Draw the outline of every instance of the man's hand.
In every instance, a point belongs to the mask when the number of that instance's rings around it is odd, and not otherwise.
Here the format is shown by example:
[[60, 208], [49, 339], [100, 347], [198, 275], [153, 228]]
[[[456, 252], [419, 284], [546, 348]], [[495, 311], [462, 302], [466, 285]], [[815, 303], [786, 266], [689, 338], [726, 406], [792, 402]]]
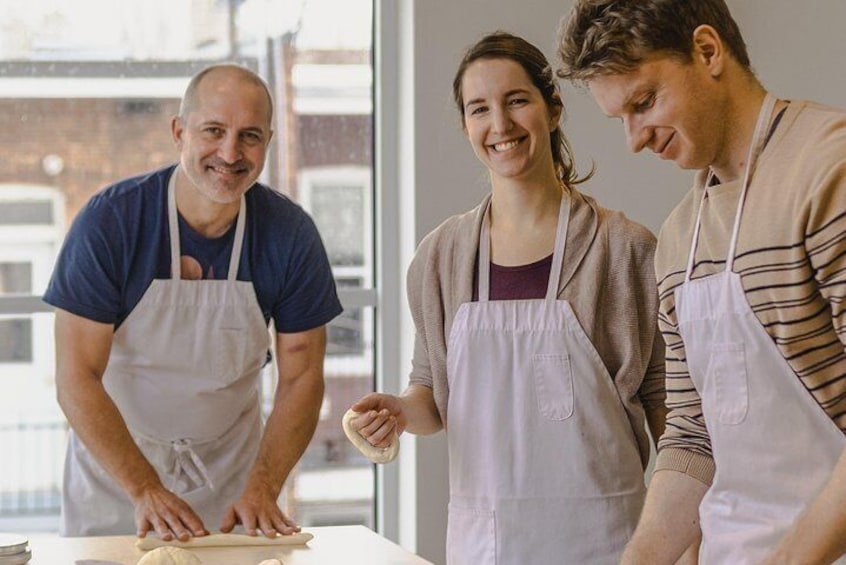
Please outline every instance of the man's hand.
[[287, 536], [300, 531], [299, 526], [281, 511], [274, 496], [264, 489], [248, 487], [239, 500], [229, 509], [222, 522], [220, 530], [225, 533], [230, 533], [236, 524], [241, 524], [248, 535], [254, 536], [258, 534], [257, 529], [269, 538], [276, 537], [277, 532]]
[[186, 502], [159, 484], [155, 486], [145, 488], [141, 493], [133, 498], [133, 503], [135, 507], [135, 519], [138, 537], [145, 537], [148, 531], [155, 531], [160, 539], [168, 541], [175, 537], [181, 541], [186, 541], [192, 536], [203, 536], [208, 534], [201, 519]]

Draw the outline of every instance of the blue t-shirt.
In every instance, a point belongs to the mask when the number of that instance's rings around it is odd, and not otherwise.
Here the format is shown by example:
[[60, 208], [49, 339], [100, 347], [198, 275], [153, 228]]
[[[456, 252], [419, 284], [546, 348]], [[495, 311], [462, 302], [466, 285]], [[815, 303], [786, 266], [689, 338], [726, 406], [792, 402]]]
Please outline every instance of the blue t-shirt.
[[[174, 165], [163, 169], [122, 181], [95, 194], [75, 219], [66, 238], [44, 297], [46, 303], [86, 318], [119, 327], [142, 298], [153, 279], [170, 279], [171, 266], [167, 213], [167, 187]], [[288, 333], [300, 332], [326, 324], [342, 311], [328, 259], [316, 226], [304, 210], [285, 196], [257, 182], [246, 193], [246, 227], [237, 280], [253, 282], [257, 300], [267, 322], [272, 316], [277, 332]], [[236, 226], [220, 237], [209, 240], [196, 232], [179, 216], [180, 256], [193, 258], [200, 266], [203, 278], [226, 279]]]

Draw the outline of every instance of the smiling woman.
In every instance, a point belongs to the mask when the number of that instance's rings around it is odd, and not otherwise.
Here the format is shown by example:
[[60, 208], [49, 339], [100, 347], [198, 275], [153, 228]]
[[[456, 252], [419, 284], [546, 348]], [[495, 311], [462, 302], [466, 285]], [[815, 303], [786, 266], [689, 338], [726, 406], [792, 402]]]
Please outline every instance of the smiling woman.
[[[564, 109], [547, 60], [539, 50], [518, 36], [499, 32], [485, 36], [465, 53], [454, 79], [454, 95], [470, 145], [490, 176], [491, 192], [476, 209], [450, 218], [423, 239], [408, 271], [408, 293], [417, 336], [410, 386], [400, 395], [370, 394], [353, 404], [349, 430], [383, 452], [396, 444], [398, 433], [430, 434], [445, 429], [449, 448], [450, 501], [447, 534], [447, 563], [498, 563], [503, 564], [612, 562], [618, 559], [639, 515], [644, 493], [643, 470], [650, 451], [645, 422], [657, 438], [664, 427], [664, 377], [652, 264], [654, 237], [643, 227], [600, 205], [574, 188], [580, 180], [559, 123]], [[615, 296], [613, 307], [602, 296]]]
[[[84, 0], [67, 9], [61, 2], [10, 1], [0, 5], [0, 20], [15, 29], [0, 45], [0, 98], [5, 184], [0, 185], [0, 197], [14, 227], [0, 211], [0, 370], [12, 393], [1, 395], [0, 436], [5, 455], [0, 466], [0, 530], [56, 530], [66, 423], [55, 406], [52, 315], [40, 301], [68, 224], [96, 191], [119, 178], [141, 174], [173, 163], [176, 156], [168, 129], [172, 116], [197, 117], [199, 105], [180, 113], [178, 100], [190, 77], [211, 63], [233, 62], [259, 73], [267, 86], [257, 82], [256, 116], [231, 116], [208, 107], [189, 144], [197, 148], [199, 174], [217, 178], [211, 188], [233, 186], [237, 194], [259, 180], [305, 208], [322, 232], [333, 272], [345, 283], [340, 299], [353, 302], [342, 318], [328, 324], [325, 409], [320, 411], [315, 434], [279, 499], [284, 509], [302, 525], [353, 523], [374, 526], [373, 473], [366, 459], [344, 448], [340, 419], [345, 398], [373, 390], [373, 237], [371, 152], [372, 110], [371, 91], [372, 1], [313, 0], [302, 9], [288, 6], [283, 17], [275, 17], [278, 5], [260, 0], [209, 3], [200, 9], [188, 2], [151, 1], [116, 4], [103, 0]], [[209, 225], [213, 249], [208, 256], [182, 262], [184, 278], [200, 280], [218, 275], [217, 258], [229, 259], [232, 242], [227, 231]], [[263, 412], [270, 413], [277, 377], [273, 362], [262, 369]], [[202, 136], [213, 136], [215, 143], [232, 143], [216, 161], [204, 160]], [[110, 21], [99, 33], [90, 32], [90, 21]], [[343, 200], [322, 198], [322, 193], [342, 190]], [[323, 487], [328, 479], [347, 487], [330, 491]], [[268, 97], [281, 101], [274, 114], [267, 105]], [[238, 201], [238, 194], [224, 197], [224, 202]], [[272, 129], [286, 132], [284, 136], [271, 136]], [[180, 129], [180, 139], [192, 136]]]

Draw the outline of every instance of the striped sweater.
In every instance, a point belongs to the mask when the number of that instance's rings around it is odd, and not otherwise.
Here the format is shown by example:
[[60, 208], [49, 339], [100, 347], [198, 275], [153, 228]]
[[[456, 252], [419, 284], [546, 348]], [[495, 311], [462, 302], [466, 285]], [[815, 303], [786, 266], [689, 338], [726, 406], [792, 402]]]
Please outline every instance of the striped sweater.
[[[758, 160], [757, 167], [749, 187], [740, 228], [734, 271], [738, 273], [752, 310], [798, 378], [829, 417], [846, 433], [846, 206], [846, 112], [807, 102], [791, 102]], [[656, 469], [680, 470], [708, 484], [713, 479], [714, 467], [709, 438], [699, 397], [686, 367], [684, 345], [679, 334], [674, 305], [674, 289], [683, 282], [697, 210], [702, 197], [705, 172], [700, 172], [693, 188], [663, 224], [656, 253], [656, 276], [659, 286], [659, 327], [666, 341], [667, 405], [670, 411], [665, 434], [660, 441]], [[692, 278], [697, 279], [723, 271], [741, 185], [740, 180], [711, 187], [703, 211], [701, 231]]]

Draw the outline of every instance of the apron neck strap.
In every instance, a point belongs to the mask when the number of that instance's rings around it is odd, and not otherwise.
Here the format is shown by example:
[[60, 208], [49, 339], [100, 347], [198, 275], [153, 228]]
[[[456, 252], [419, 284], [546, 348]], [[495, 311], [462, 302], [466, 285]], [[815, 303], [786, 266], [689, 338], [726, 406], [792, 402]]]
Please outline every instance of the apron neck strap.
[[[560, 204], [552, 263], [549, 276], [547, 292], [545, 299], [553, 302], [557, 297], [566, 242], [566, 236], [568, 228], [571, 199], [570, 190], [564, 187], [562, 191], [562, 195]], [[490, 290], [490, 217], [491, 201], [489, 201], [484, 213], [481, 229], [479, 247], [478, 274], [478, 302], [489, 302]]]
[[[742, 183], [741, 192], [737, 206], [726, 261], [726, 272], [732, 272], [736, 252], [741, 219], [749, 184], [760, 154], [763, 149], [767, 136], [767, 128], [777, 100], [771, 93], [767, 93], [758, 115], [756, 124], [748, 151], [746, 166]], [[685, 276], [685, 282], [690, 282], [694, 265], [694, 259], [700, 233], [701, 220], [705, 202], [714, 174], [713, 169], [709, 169], [705, 182], [703, 193], [699, 206], [688, 258]]]
[[[176, 179], [179, 168], [178, 164], [172, 173], [168, 182], [168, 192], [167, 196], [168, 210], [168, 219], [170, 242], [171, 268], [171, 278], [176, 281], [181, 279], [180, 243], [177, 205], [176, 204]], [[235, 235], [230, 259], [227, 280], [232, 281], [236, 280], [243, 244], [245, 230], [246, 206], [245, 198], [242, 194], [237, 218]]]

